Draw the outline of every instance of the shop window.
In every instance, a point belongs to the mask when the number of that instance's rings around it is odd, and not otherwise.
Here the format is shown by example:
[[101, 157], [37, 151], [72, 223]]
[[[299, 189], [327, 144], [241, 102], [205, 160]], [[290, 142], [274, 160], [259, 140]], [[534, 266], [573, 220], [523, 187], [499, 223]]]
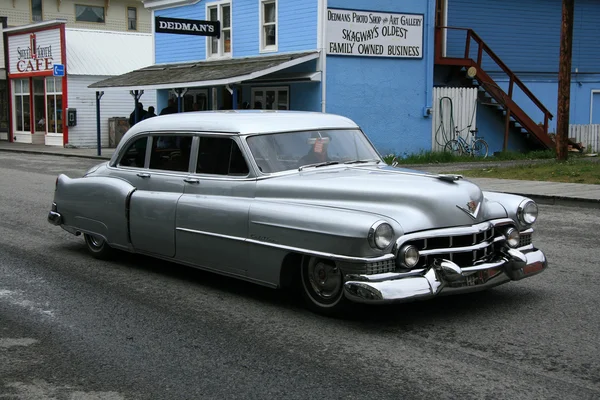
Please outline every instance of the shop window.
[[166, 136], [154, 136], [149, 168], [161, 170], [185, 172], [189, 170], [190, 155], [193, 136], [180, 136], [168, 135]]
[[105, 8], [101, 6], [94, 6], [75, 4], [75, 20], [78, 22], [84, 22], [105, 23]]
[[46, 77], [46, 84], [47, 128], [47, 133], [63, 133], [64, 122], [63, 117], [62, 92], [62, 78], [58, 77]]
[[18, 79], [13, 81], [14, 83], [14, 92], [15, 114], [15, 130], [19, 132], [31, 132], [30, 98], [30, 92], [29, 79]]
[[260, 34], [261, 51], [277, 51], [277, 0], [260, 0], [260, 21], [261, 25]]
[[183, 111], [203, 111], [208, 110], [208, 89], [189, 89], [183, 97]]
[[32, 78], [33, 88], [33, 102], [34, 128], [35, 132], [39, 132], [46, 133], [46, 116], [45, 97], [44, 82], [44, 78]]
[[196, 172], [202, 174], [224, 175], [235, 176], [247, 176], [249, 172], [247, 164], [237, 143], [231, 138], [212, 136], [200, 137], [199, 153], [197, 163]]
[[43, 20], [42, 0], [30, 0], [32, 16], [31, 18], [33, 22], [38, 22]]
[[221, 31], [220, 38], [214, 37], [207, 37], [207, 46], [208, 52], [207, 57], [230, 57], [232, 53], [231, 45], [232, 43], [231, 10], [231, 4], [229, 1], [214, 5], [214, 3], [211, 3], [211, 7], [207, 7], [207, 12], [208, 20], [213, 21], [220, 21]]
[[289, 87], [278, 87], [272, 88], [266, 87], [264, 88], [252, 88], [251, 95], [251, 105], [253, 109], [274, 110], [289, 110]]
[[119, 166], [123, 166], [135, 168], [144, 168], [145, 164], [145, 159], [146, 151], [147, 147], [148, 137], [142, 137], [135, 140], [127, 149], [119, 162]]
[[128, 30], [137, 30], [137, 8], [135, 7], [127, 7], [128, 28]]

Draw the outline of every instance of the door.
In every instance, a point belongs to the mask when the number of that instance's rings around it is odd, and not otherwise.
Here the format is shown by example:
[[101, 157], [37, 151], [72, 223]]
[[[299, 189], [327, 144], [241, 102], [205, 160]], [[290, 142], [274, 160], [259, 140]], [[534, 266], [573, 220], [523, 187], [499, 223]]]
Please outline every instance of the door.
[[600, 124], [600, 90], [593, 90], [592, 93], [591, 119], [590, 123], [593, 124]]
[[256, 181], [249, 177], [248, 164], [243, 156], [236, 138], [219, 135], [207, 135], [198, 137], [198, 153], [193, 172], [185, 182], [183, 195], [177, 204], [176, 233], [177, 259], [207, 268], [238, 275], [246, 275], [247, 245], [249, 208], [254, 197]]
[[136, 251], [171, 257], [175, 256], [175, 221], [177, 202], [183, 193], [184, 181], [189, 174], [191, 149], [193, 142], [193, 136], [172, 134], [165, 135], [155, 134], [134, 140], [124, 153], [119, 163], [118, 174], [133, 185], [137, 189], [131, 197], [129, 207], [130, 231], [131, 243]]

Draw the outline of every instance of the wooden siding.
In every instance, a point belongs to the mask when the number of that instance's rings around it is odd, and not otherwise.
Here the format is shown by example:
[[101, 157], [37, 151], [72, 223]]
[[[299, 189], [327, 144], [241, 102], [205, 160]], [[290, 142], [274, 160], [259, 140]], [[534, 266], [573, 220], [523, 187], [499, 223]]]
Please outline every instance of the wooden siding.
[[[89, 84], [108, 78], [100, 76], [68, 76], [68, 107], [77, 109], [77, 126], [69, 128], [69, 144], [79, 147], [96, 147], [96, 113], [95, 90], [88, 88]], [[106, 91], [101, 99], [100, 115], [101, 119], [101, 142], [103, 147], [108, 147], [108, 120], [112, 117], [128, 117], [134, 108], [134, 100], [127, 90], [121, 91]], [[140, 100], [146, 109], [150, 106], [156, 107], [156, 90], [146, 90]]]
[[[448, 26], [472, 28], [514, 72], [557, 73], [560, 43], [561, 9], [561, 0], [448, 0]], [[598, 38], [598, 21], [600, 17], [600, 3], [596, 0], [576, 0], [575, 5], [575, 24], [574, 28], [573, 69], [577, 68], [578, 72], [593, 72], [600, 73], [600, 42]], [[464, 49], [464, 32], [449, 32], [447, 57], [462, 56]], [[488, 63], [489, 73], [496, 70]]]

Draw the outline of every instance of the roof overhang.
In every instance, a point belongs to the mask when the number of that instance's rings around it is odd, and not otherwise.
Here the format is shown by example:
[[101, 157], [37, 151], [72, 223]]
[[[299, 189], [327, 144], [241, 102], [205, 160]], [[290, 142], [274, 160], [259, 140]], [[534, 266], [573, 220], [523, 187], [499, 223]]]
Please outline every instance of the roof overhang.
[[175, 7], [186, 5], [194, 4], [202, 0], [142, 0], [144, 7], [151, 10], [155, 9]]
[[316, 81], [320, 80], [320, 74], [316, 71], [309, 73], [299, 73], [291, 75], [275, 75], [276, 72], [319, 58], [319, 51], [310, 52], [281, 54], [268, 56], [262, 56], [213, 61], [204, 61], [170, 64], [158, 64], [113, 77], [91, 84], [88, 88], [107, 90], [143, 90], [219, 86], [231, 84], [240, 84], [248, 81], [252, 81], [270, 74], [274, 74], [274, 80], [279, 81]]
[[31, 24], [23, 25], [18, 26], [9, 28], [5, 28], [1, 31], [8, 33], [28, 32], [29, 31], [36, 30], [44, 28], [49, 28], [55, 26], [59, 27], [60, 26], [67, 23], [67, 20], [61, 19], [56, 19], [54, 20], [44, 21]]

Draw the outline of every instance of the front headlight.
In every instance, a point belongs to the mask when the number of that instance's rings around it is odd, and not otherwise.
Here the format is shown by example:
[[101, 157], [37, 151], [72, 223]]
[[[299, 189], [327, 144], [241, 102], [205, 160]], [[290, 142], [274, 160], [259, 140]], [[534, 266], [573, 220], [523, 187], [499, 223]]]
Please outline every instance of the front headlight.
[[530, 225], [534, 223], [537, 219], [538, 215], [538, 209], [537, 205], [534, 201], [530, 200], [525, 200], [518, 206], [517, 216], [520, 222], [525, 225]]
[[382, 250], [388, 247], [391, 243], [393, 239], [394, 235], [393, 229], [390, 224], [384, 221], [379, 221], [370, 228], [368, 236], [368, 240], [371, 247], [380, 249]]
[[418, 264], [420, 256], [418, 249], [414, 246], [410, 245], [405, 245], [407, 246], [402, 247], [398, 253], [398, 259], [402, 265], [409, 268], [413, 268]]

